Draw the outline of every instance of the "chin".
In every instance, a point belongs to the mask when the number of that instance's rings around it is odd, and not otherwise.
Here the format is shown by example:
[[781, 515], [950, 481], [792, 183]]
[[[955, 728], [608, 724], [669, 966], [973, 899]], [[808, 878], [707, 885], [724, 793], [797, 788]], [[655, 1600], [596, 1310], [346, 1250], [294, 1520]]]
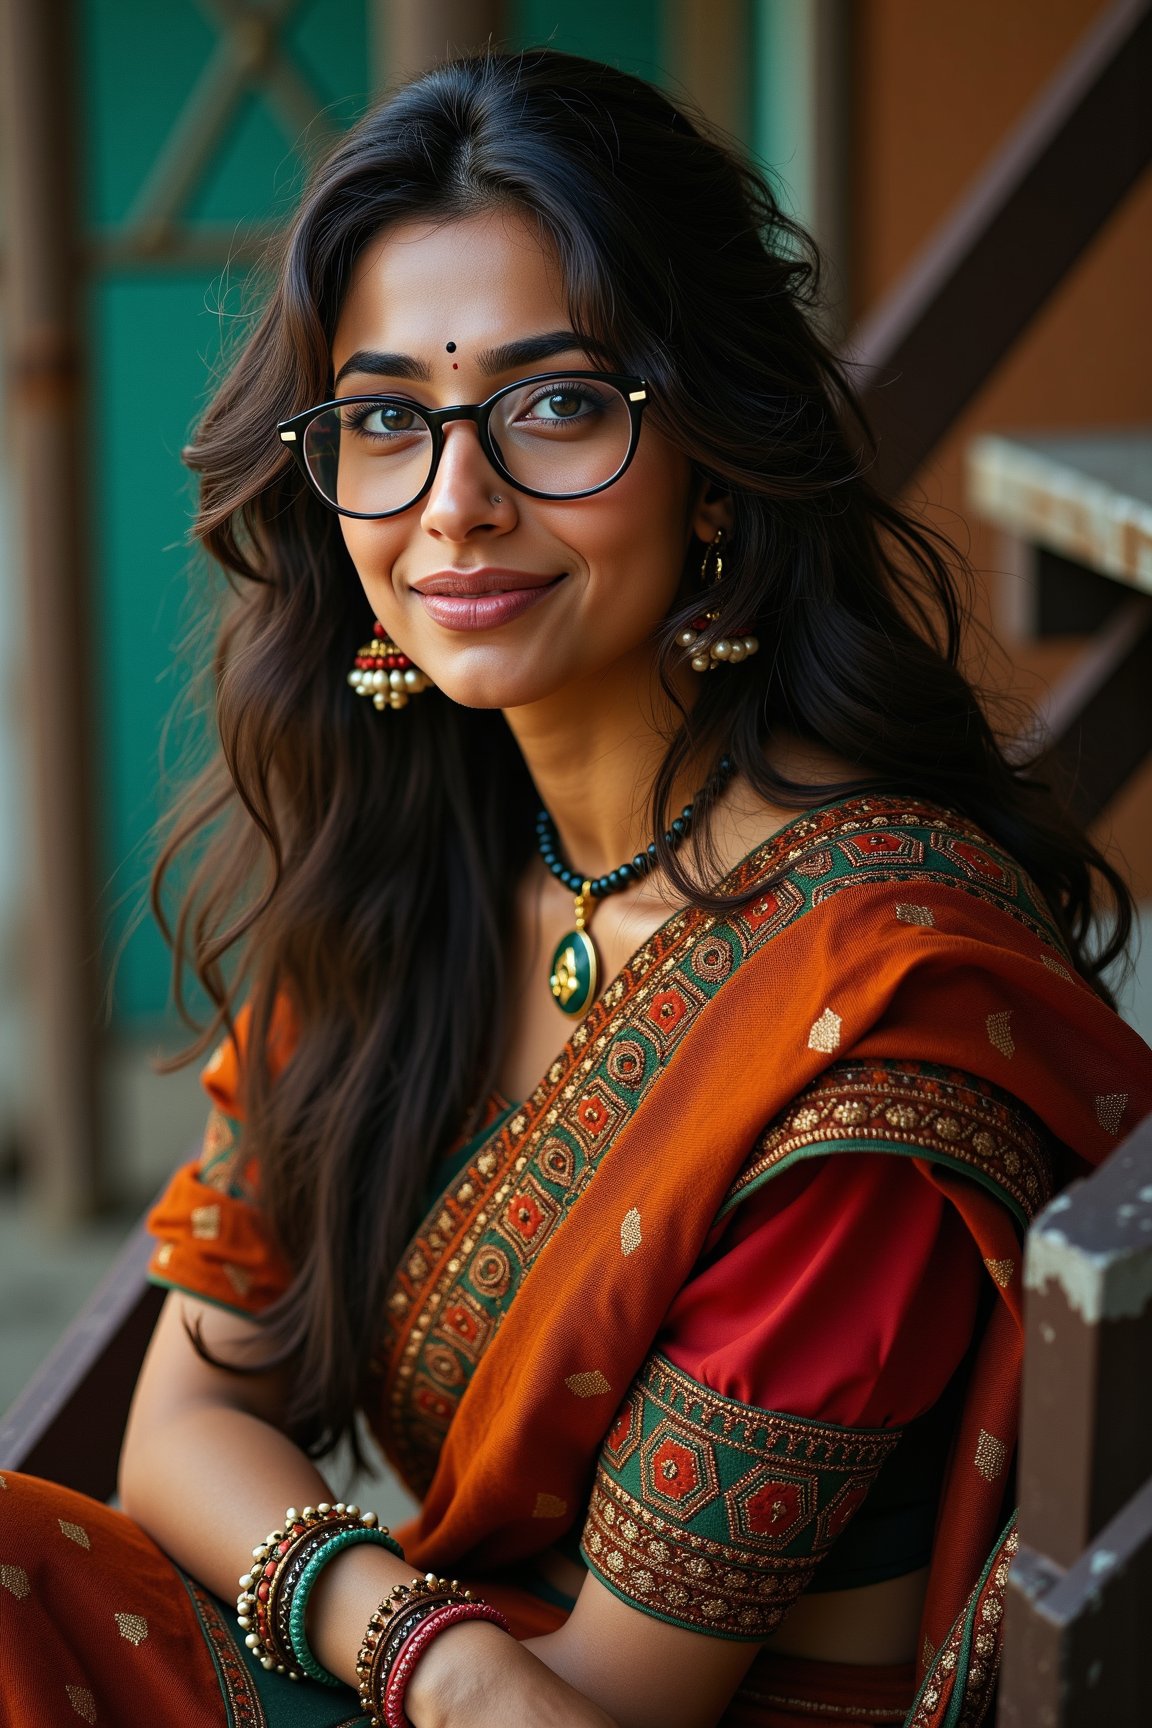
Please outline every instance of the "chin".
[[531, 675], [522, 666], [502, 671], [494, 668], [465, 671], [458, 668], [444, 674], [443, 679], [430, 672], [438, 689], [451, 701], [462, 707], [488, 710], [517, 708], [541, 701], [555, 694], [567, 680], [560, 678], [553, 680], [541, 677], [538, 669]]

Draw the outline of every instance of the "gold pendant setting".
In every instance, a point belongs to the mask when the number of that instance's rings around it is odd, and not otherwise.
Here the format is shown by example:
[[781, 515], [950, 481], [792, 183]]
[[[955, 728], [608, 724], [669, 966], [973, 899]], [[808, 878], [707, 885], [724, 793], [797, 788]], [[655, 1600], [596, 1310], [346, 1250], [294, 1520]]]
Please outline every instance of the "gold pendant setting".
[[598, 991], [599, 957], [587, 927], [592, 901], [590, 881], [586, 880], [575, 900], [575, 928], [562, 937], [553, 954], [550, 969], [550, 986], [553, 998], [562, 1012], [571, 1017], [582, 1015], [595, 999]]

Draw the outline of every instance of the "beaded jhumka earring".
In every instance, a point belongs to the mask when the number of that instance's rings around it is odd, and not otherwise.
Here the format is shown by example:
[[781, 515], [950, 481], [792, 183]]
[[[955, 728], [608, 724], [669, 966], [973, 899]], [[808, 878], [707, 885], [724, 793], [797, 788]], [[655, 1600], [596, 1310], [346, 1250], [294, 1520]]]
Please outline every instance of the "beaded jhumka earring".
[[[718, 639], [691, 655], [691, 668], [698, 673], [707, 672], [722, 664], [738, 664], [758, 651], [759, 641], [753, 634], [741, 634]], [[725, 531], [719, 529], [714, 539], [706, 548], [701, 565], [701, 583], [706, 588], [716, 588], [723, 578], [723, 558], [721, 546]], [[719, 617], [719, 608], [709, 610], [696, 618], [679, 634], [678, 641], [683, 648], [693, 650], [704, 634]]]
[[389, 638], [383, 626], [378, 621], [374, 626], [372, 640], [362, 646], [357, 652], [352, 670], [348, 674], [347, 682], [358, 695], [371, 698], [377, 710], [404, 708], [412, 696], [434, 687], [431, 679], [411, 662], [407, 655]]

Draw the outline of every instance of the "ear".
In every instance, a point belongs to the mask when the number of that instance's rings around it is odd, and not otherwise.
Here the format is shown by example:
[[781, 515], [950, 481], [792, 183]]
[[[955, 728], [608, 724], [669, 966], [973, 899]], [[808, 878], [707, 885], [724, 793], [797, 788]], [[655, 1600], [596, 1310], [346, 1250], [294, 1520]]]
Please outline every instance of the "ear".
[[701, 476], [698, 481], [690, 522], [692, 532], [698, 540], [711, 545], [720, 531], [730, 534], [733, 520], [733, 508], [731, 494], [714, 480]]

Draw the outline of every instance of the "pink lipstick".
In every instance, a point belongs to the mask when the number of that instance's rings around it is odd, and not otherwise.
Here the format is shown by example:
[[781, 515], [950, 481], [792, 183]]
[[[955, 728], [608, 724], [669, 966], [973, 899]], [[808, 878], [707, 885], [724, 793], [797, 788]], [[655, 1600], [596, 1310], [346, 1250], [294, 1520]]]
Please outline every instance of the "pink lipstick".
[[510, 622], [534, 606], [562, 581], [564, 577], [487, 567], [468, 571], [443, 571], [412, 584], [429, 617], [445, 628], [461, 632], [489, 630]]

